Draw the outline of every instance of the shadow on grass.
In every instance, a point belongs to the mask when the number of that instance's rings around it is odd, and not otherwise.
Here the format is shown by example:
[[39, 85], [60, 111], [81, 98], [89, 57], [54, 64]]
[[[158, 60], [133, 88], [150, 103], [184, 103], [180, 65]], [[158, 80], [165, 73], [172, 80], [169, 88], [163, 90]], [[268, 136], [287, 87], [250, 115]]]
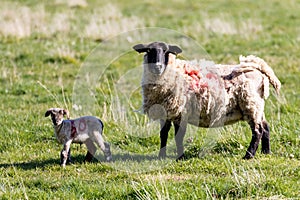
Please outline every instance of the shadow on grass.
[[[9, 168], [13, 167], [18, 168], [25, 170], [32, 170], [38, 168], [44, 168], [53, 166], [57, 165], [58, 167], [60, 164], [60, 160], [58, 157], [57, 159], [51, 158], [52, 159], [42, 160], [35, 160], [27, 162], [6, 163], [1, 163], [0, 165], [0, 169], [3, 168]], [[110, 162], [134, 162], [141, 163], [147, 161], [155, 161], [160, 160], [157, 155], [151, 155], [133, 154], [135, 155], [127, 154], [114, 154], [113, 156], [113, 160]], [[77, 156], [72, 156], [72, 164], [85, 164], [84, 160], [85, 156], [83, 155], [75, 155]], [[92, 163], [107, 163], [102, 155], [99, 155], [90, 162]], [[167, 159], [173, 159], [175, 162], [175, 157], [169, 156], [168, 155]]]
[[142, 162], [146, 161], [159, 160], [158, 156], [156, 155], [151, 155], [135, 154], [116, 154], [114, 155], [113, 156], [113, 161], [127, 161], [125, 162], [129, 161]]
[[[38, 168], [44, 168], [50, 166], [55, 166], [55, 165], [59, 166], [60, 165], [60, 161], [59, 157], [58, 159], [50, 158], [52, 159], [42, 160], [35, 160], [27, 162], [8, 163], [1, 163], [0, 165], [0, 169], [3, 168], [9, 168], [11, 167], [20, 168], [24, 170], [30, 170]], [[84, 163], [84, 156], [79, 155], [77, 156], [72, 157], [72, 160], [74, 164], [80, 164]]]
[[39, 161], [41, 160], [27, 162], [9, 163], [2, 163], [0, 164], [0, 168], [9, 168], [11, 167], [20, 168], [24, 170], [30, 170], [38, 168], [43, 168], [47, 166], [56, 165], [54, 164], [59, 164], [59, 160], [57, 159], [47, 159], [49, 160]]

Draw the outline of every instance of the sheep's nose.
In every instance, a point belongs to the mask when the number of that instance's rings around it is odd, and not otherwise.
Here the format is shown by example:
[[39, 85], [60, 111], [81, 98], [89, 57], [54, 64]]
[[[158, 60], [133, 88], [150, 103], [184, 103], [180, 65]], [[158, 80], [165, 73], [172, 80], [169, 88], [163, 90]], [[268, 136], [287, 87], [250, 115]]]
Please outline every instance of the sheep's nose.
[[157, 62], [155, 65], [158, 67], [161, 67], [162, 65], [162, 63], [161, 62]]

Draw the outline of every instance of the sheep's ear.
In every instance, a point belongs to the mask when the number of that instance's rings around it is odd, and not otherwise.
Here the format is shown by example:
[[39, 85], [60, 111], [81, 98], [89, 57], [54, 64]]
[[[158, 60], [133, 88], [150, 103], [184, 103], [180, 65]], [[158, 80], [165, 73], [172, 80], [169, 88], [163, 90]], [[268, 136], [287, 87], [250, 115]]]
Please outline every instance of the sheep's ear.
[[68, 120], [69, 118], [70, 120], [69, 111], [68, 110], [64, 109], [63, 111], [63, 115], [66, 115]]
[[138, 45], [133, 46], [133, 49], [138, 52], [140, 53], [145, 52], [146, 52], [150, 49], [146, 46], [148, 45], [140, 44], [136, 44]]
[[45, 114], [45, 117], [48, 117], [52, 112], [52, 110], [47, 110]]
[[176, 55], [182, 52], [182, 49], [179, 47], [175, 45], [169, 45], [169, 50], [167, 51]]

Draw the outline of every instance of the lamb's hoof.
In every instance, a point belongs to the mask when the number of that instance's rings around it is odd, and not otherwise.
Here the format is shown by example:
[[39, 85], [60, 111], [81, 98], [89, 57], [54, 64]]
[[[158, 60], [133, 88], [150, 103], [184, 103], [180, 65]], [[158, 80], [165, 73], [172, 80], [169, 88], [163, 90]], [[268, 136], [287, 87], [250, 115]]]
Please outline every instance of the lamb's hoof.
[[93, 159], [93, 157], [91, 158], [85, 158], [83, 162], [86, 163], [91, 163]]
[[109, 147], [105, 149], [107, 150], [104, 151], [104, 155], [107, 162], [111, 162], [112, 160], [112, 154]]
[[92, 162], [93, 158], [94, 158], [93, 154], [88, 151], [85, 157], [84, 162], [84, 163], [88, 162]]
[[72, 165], [73, 163], [74, 162], [70, 159], [68, 159], [66, 164], [69, 165], [69, 164]]
[[73, 165], [74, 164], [73, 161], [70, 161], [65, 164], [69, 165]]
[[181, 161], [186, 159], [185, 154], [181, 154], [183, 155], [177, 157], [176, 162]]
[[112, 160], [112, 156], [110, 155], [111, 156], [107, 156], [106, 159], [107, 162], [111, 162]]

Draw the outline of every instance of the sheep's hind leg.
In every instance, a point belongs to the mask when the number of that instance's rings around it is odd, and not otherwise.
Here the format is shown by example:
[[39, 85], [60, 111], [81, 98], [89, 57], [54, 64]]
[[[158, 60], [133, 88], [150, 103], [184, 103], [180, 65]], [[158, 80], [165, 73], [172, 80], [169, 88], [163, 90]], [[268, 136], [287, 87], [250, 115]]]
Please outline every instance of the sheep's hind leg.
[[96, 144], [100, 147], [104, 154], [106, 161], [110, 162], [112, 160], [112, 156], [109, 143], [105, 142], [104, 141], [101, 133], [97, 132], [96, 132], [94, 136], [95, 136], [95, 140]]
[[174, 123], [175, 129], [175, 139], [177, 150], [177, 159], [175, 160], [180, 160], [184, 159], [184, 152], [183, 141], [186, 131], [186, 123], [182, 123], [180, 124]]
[[263, 130], [262, 130], [263, 132], [262, 137], [261, 141], [262, 139], [262, 153], [265, 154], [270, 154], [270, 131], [268, 123], [265, 121], [262, 122]]
[[171, 121], [167, 120], [161, 120], [160, 122], [161, 126], [160, 135], [160, 149], [158, 157], [161, 159], [164, 159], [166, 156], [166, 146], [168, 137], [168, 133], [171, 127]]
[[96, 148], [92, 140], [90, 139], [88, 139], [84, 142], [88, 150], [84, 160], [84, 162], [91, 162], [93, 158], [96, 151]]
[[254, 157], [260, 141], [262, 137], [263, 133], [263, 128], [261, 124], [258, 124], [250, 123], [250, 125], [252, 132], [252, 139], [246, 153], [246, 155], [242, 158], [246, 159], [250, 159]]
[[106, 160], [106, 161], [110, 162], [112, 159], [112, 154], [110, 148], [110, 144], [106, 142], [104, 142], [105, 148], [104, 153]]

